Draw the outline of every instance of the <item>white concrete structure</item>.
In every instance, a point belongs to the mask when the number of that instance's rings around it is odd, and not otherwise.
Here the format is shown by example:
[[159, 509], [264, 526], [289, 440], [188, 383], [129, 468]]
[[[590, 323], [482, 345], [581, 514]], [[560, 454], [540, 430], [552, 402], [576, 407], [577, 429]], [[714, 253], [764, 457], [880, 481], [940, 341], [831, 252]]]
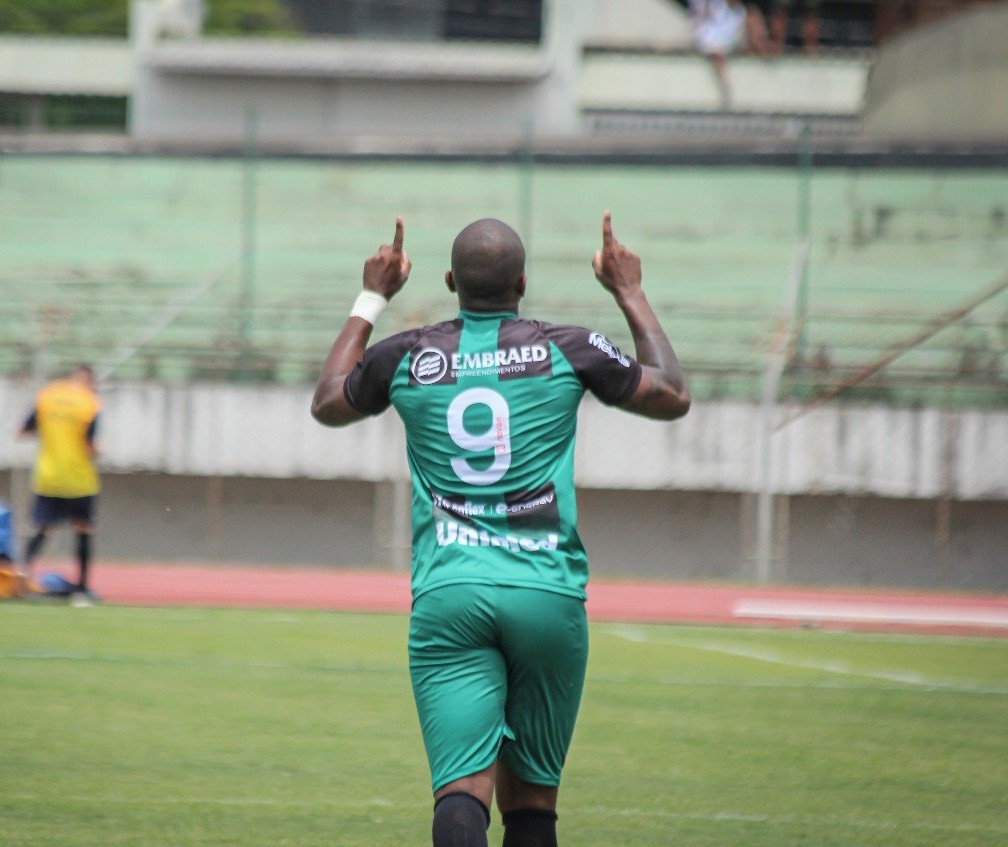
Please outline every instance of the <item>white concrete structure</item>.
[[472, 142], [516, 143], [529, 139], [575, 139], [613, 128], [607, 116], [762, 114], [858, 120], [871, 57], [790, 56], [771, 61], [738, 55], [730, 60], [731, 100], [726, 108], [707, 59], [692, 52], [687, 12], [666, 0], [545, 0], [541, 44], [312, 37], [307, 39], [213, 38], [199, 37], [198, 3], [132, 0], [129, 40], [0, 37], [0, 91], [26, 95], [68, 94], [130, 97], [130, 132], [139, 143], [243, 144], [249, 131], [249, 115], [255, 113], [257, 142], [321, 149], [334, 144], [371, 150], [384, 143], [417, 148]]
[[[858, 115], [863, 105], [865, 85], [871, 63], [869, 56], [832, 57], [824, 56], [812, 60], [802, 55], [780, 57], [772, 61], [752, 56], [738, 56], [729, 61], [729, 71], [732, 82], [731, 111], [745, 113], [830, 116], [851, 118]], [[578, 102], [582, 110], [598, 111], [685, 112], [713, 112], [723, 108], [715, 79], [706, 63], [693, 54], [626, 54], [615, 52], [586, 53], [583, 59], [579, 83]]]
[[[132, 10], [136, 81], [130, 130], [141, 141], [200, 139], [220, 143], [239, 143], [248, 131], [247, 115], [256, 114], [258, 141], [315, 145], [348, 138], [411, 140], [414, 144], [468, 141], [584, 136], [592, 131], [601, 113], [720, 113], [725, 109], [708, 60], [691, 52], [688, 18], [684, 10], [661, 0], [635, 0], [631, 2], [550, 0], [544, 4], [544, 36], [541, 44], [430, 42], [321, 38], [304, 41], [205, 38], [181, 40], [159, 39], [157, 7], [151, 0], [134, 0]], [[860, 112], [869, 58], [753, 60], [741, 57], [732, 60], [733, 112], [856, 118]]]
[[[20, 95], [89, 95], [130, 97], [131, 132], [141, 141], [242, 142], [250, 109], [259, 116], [259, 140], [314, 145], [355, 137], [439, 143], [449, 140], [522, 139], [530, 130], [539, 137], [580, 137], [621, 125], [606, 116], [716, 115], [725, 110], [707, 60], [691, 52], [689, 23], [684, 10], [663, 0], [545, 0], [544, 42], [534, 45], [315, 38], [308, 40], [199, 38], [199, 18], [180, 13], [189, 1], [132, 0], [130, 40], [0, 36], [0, 91]], [[1008, 7], [987, 4], [901, 35], [875, 56], [787, 56], [773, 61], [737, 55], [728, 61], [732, 90], [729, 113], [846, 118], [870, 139], [919, 143], [1003, 142], [1008, 132]]]
[[[176, 387], [154, 384], [112, 384], [103, 389], [103, 552], [107, 557], [247, 560], [406, 567], [408, 544], [408, 486], [401, 425], [393, 412], [345, 429], [327, 430], [308, 416], [310, 389], [249, 388], [212, 384]], [[812, 411], [777, 430], [773, 440], [773, 487], [779, 503], [774, 557], [768, 576], [774, 580], [1008, 589], [1008, 412], [829, 405]], [[754, 579], [754, 499], [762, 484], [754, 443], [759, 411], [754, 404], [718, 402], [699, 403], [685, 420], [668, 425], [627, 415], [586, 398], [580, 417], [576, 462], [584, 536], [600, 571], [686, 578]], [[10, 487], [20, 515], [27, 507], [26, 470], [34, 456], [31, 443], [0, 440], [0, 484]], [[0, 380], [0, 426], [12, 432], [32, 400], [29, 384]], [[778, 407], [781, 423], [798, 409]]]
[[[392, 413], [346, 428], [326, 430], [309, 417], [310, 389], [243, 387], [221, 383], [186, 386], [140, 383], [110, 385], [103, 393], [104, 469], [115, 472], [157, 472], [177, 475], [341, 479], [377, 482], [407, 477], [401, 423]], [[773, 439], [776, 494], [843, 494], [906, 498], [952, 497], [957, 500], [1008, 500], [1008, 411], [904, 409], [836, 404], [816, 408], [778, 429]], [[751, 442], [758, 425], [758, 405], [727, 401], [704, 402], [674, 426], [610, 410], [588, 397], [581, 407], [576, 458], [580, 485], [591, 488], [620, 489], [758, 492], [761, 484]], [[0, 380], [0, 404], [5, 432], [16, 428], [18, 414], [30, 405], [32, 396], [27, 384]], [[34, 453], [29, 445], [0, 439], [0, 468], [27, 468]], [[778, 411], [782, 424], [800, 408], [781, 406]]]
[[1008, 9], [1005, 4], [981, 4], [950, 18], [905, 33], [886, 46], [880, 55], [867, 89], [865, 131], [869, 137], [916, 143], [1004, 143], [1008, 136]]
[[60, 38], [13, 36], [0, 36], [0, 91], [17, 94], [40, 95], [85, 95], [126, 97], [132, 93], [134, 57], [127, 42], [120, 39], [102, 38]]

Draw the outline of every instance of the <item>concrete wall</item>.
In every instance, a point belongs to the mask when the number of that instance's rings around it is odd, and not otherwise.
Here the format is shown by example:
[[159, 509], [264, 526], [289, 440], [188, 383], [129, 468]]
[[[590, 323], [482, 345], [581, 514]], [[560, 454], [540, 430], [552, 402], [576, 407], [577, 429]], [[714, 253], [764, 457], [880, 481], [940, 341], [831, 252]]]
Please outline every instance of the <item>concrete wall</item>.
[[583, 38], [586, 44], [601, 44], [611, 47], [636, 47], [645, 46], [670, 49], [689, 49], [691, 45], [691, 23], [687, 10], [673, 0], [588, 0], [584, 0], [578, 5], [583, 21]]
[[[99, 507], [96, 561], [219, 562], [406, 570], [408, 536], [394, 540], [395, 497], [391, 484], [338, 480], [197, 477], [147, 473], [105, 473]], [[782, 499], [771, 581], [776, 583], [950, 589], [1008, 592], [1008, 501], [954, 502], [869, 497], [801, 495]], [[581, 530], [595, 576], [665, 580], [755, 582], [752, 496], [729, 492], [610, 490], [582, 487], [578, 493]], [[69, 530], [56, 533], [45, 551], [49, 562], [68, 558], [73, 548]], [[0, 491], [10, 490], [13, 474], [0, 470]], [[17, 510], [19, 536], [27, 532], [25, 507]], [[26, 473], [14, 473], [23, 488]]]
[[536, 91], [530, 82], [518, 82], [505, 85], [475, 81], [414, 81], [398, 86], [382, 80], [338, 79], [310, 79], [281, 77], [249, 79], [240, 75], [154, 72], [148, 69], [138, 71], [143, 93], [136, 97], [130, 119], [134, 135], [139, 139], [162, 140], [198, 139], [202, 142], [239, 142], [246, 138], [248, 113], [255, 112], [257, 140], [263, 143], [320, 140], [339, 141], [349, 137], [370, 136], [442, 137], [446, 128], [460, 123], [473, 128], [468, 137], [492, 139], [503, 133], [507, 138], [522, 131], [514, 116], [533, 114]]
[[546, 4], [542, 45], [510, 45], [323, 38], [292, 42], [257, 39], [206, 39], [167, 41], [157, 38], [158, 12], [152, 0], [135, 0], [131, 5], [131, 39], [135, 50], [136, 80], [130, 130], [139, 140], [178, 140], [241, 141], [245, 133], [244, 114], [251, 109], [259, 114], [262, 141], [310, 143], [361, 135], [443, 139], [458, 136], [520, 138], [533, 118], [540, 133], [565, 133], [577, 130], [574, 97], [570, 95], [584, 20], [573, 0], [559, 0]]
[[[802, 55], [781, 57], [773, 60], [740, 54], [729, 59], [727, 72], [731, 85], [731, 109], [741, 113], [838, 116], [854, 118], [860, 114], [871, 61], [868, 57], [818, 57], [812, 60]], [[582, 109], [595, 111], [692, 112], [714, 112], [726, 109], [709, 62], [693, 54], [628, 54], [606, 52], [585, 54], [579, 82], [578, 103]]]
[[128, 43], [123, 39], [101, 38], [59, 38], [16, 36], [2, 36], [0, 40], [0, 92], [44, 95], [55, 94], [109, 96], [127, 96], [132, 92], [133, 76], [133, 56]]
[[[186, 387], [122, 383], [103, 390], [104, 491], [101, 500], [101, 556], [118, 559], [207, 560], [406, 568], [408, 559], [408, 494], [401, 427], [393, 412], [346, 429], [326, 430], [308, 417], [309, 390], [201, 385]], [[1008, 412], [828, 406], [796, 420], [775, 437], [772, 486], [779, 493], [771, 580], [799, 583], [948, 587], [976, 590], [1008, 589]], [[701, 403], [684, 421], [661, 425], [606, 408], [589, 398], [583, 403], [576, 460], [583, 533], [597, 573], [687, 579], [754, 579], [755, 494], [762, 484], [753, 449], [758, 409], [744, 403]], [[35, 451], [31, 442], [0, 441], [0, 492], [10, 491], [19, 517], [28, 513], [27, 470]], [[0, 426], [12, 433], [31, 402], [31, 385], [0, 381]]]
[[538, 138], [581, 137], [620, 124], [605, 121], [609, 115], [725, 112], [855, 118], [860, 113], [869, 59], [787, 56], [773, 61], [734, 55], [729, 62], [730, 104], [725, 103], [708, 60], [691, 52], [690, 21], [684, 9], [669, 0], [551, 0], [545, 4], [542, 44], [505, 44], [350, 38], [277, 39], [180, 37], [177, 31], [166, 35], [157, 0], [132, 0], [129, 40], [0, 37], [0, 91], [28, 94], [104, 94], [130, 97], [130, 133], [141, 143], [242, 145], [249, 133], [247, 115], [256, 113], [258, 143], [313, 149], [359, 148], [364, 138], [370, 150], [384, 140], [411, 143], [419, 150], [477, 142], [511, 145], [525, 142], [530, 131]]
[[434, 43], [328, 38], [294, 41], [255, 39], [211, 39], [169, 40], [158, 38], [156, 8], [149, 0], [134, 0], [131, 19], [136, 81], [131, 113], [131, 132], [139, 141], [241, 143], [246, 132], [245, 115], [251, 109], [259, 115], [259, 141], [320, 148], [352, 138], [387, 139], [437, 147], [477, 140], [513, 146], [526, 140], [530, 131], [535, 138], [587, 136], [596, 130], [600, 114], [708, 112], [764, 113], [856, 118], [860, 112], [869, 62], [866, 58], [792, 57], [771, 62], [740, 56], [730, 59], [731, 103], [724, 102], [708, 59], [691, 52], [688, 15], [678, 6], [664, 0], [595, 1], [553, 0], [544, 4], [544, 36], [541, 45]]
[[[845, 494], [918, 498], [950, 497], [957, 500], [1008, 500], [1008, 410], [895, 409], [834, 403], [814, 410], [777, 429], [771, 443], [773, 474], [765, 481], [754, 447], [759, 427], [758, 408], [751, 403], [724, 401], [700, 403], [683, 421], [670, 424], [635, 417], [603, 406], [588, 395], [581, 407], [576, 457], [579, 484], [592, 488], [616, 489], [759, 492], [766, 486], [780, 494]], [[282, 478], [351, 479], [373, 482], [402, 479], [407, 476], [401, 425], [392, 411], [348, 428], [326, 429], [309, 418], [310, 388], [236, 386], [213, 383], [173, 386], [156, 383], [117, 383], [103, 389], [102, 441], [104, 469], [111, 472], [155, 472], [175, 475]], [[0, 380], [0, 426], [11, 433], [31, 403], [33, 389], [27, 382]], [[32, 444], [1, 441], [0, 468], [28, 468], [33, 456]], [[799, 408], [780, 407], [777, 422], [789, 420]]]
[[981, 7], [906, 33], [886, 45], [880, 54], [867, 85], [864, 130], [868, 137], [917, 142], [1003, 142], [1008, 136], [1008, 12], [1008, 6], [1002, 4]]

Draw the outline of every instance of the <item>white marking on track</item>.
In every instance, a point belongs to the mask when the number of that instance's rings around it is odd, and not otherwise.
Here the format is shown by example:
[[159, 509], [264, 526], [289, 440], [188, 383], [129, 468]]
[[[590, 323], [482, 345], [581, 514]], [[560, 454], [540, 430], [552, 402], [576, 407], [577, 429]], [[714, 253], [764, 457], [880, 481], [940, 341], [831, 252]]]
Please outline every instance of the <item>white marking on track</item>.
[[738, 618], [752, 618], [859, 623], [908, 624], [931, 626], [958, 626], [1008, 628], [1008, 608], [946, 605], [927, 605], [858, 601], [743, 598], [734, 603], [733, 615]]

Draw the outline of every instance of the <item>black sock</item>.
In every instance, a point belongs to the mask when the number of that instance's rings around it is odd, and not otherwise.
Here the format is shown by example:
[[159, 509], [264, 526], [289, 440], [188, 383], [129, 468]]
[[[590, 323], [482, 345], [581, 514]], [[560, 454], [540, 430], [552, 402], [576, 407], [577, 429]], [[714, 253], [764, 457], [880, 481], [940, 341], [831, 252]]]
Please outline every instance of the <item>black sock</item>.
[[557, 847], [556, 826], [557, 816], [554, 812], [536, 809], [520, 809], [502, 814], [504, 829], [503, 847]]
[[455, 792], [443, 796], [435, 802], [432, 830], [433, 847], [488, 847], [487, 832], [490, 821], [489, 811], [483, 803], [472, 795], [462, 792]]
[[25, 549], [24, 556], [24, 560], [25, 564], [30, 565], [41, 549], [46, 539], [46, 533], [43, 531], [39, 531], [30, 539]]
[[79, 574], [78, 589], [81, 591], [87, 591], [87, 580], [91, 554], [91, 537], [89, 533], [77, 532], [77, 553], [79, 565]]

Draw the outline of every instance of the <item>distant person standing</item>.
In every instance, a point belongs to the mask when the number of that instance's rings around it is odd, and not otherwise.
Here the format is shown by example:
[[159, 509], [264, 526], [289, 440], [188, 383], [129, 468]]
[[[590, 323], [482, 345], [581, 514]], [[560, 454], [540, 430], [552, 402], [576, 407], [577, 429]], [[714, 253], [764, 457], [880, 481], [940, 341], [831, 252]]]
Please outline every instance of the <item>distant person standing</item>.
[[39, 391], [33, 408], [21, 428], [21, 436], [36, 435], [39, 446], [32, 473], [31, 485], [34, 496], [32, 520], [35, 533], [28, 542], [24, 555], [24, 562], [27, 569], [41, 550], [52, 527], [68, 521], [76, 531], [76, 554], [80, 570], [72, 601], [77, 605], [89, 605], [95, 598], [88, 585], [97, 496], [100, 490], [100, 479], [95, 464], [98, 452], [95, 441], [101, 404], [95, 389], [95, 377], [89, 365], [79, 365], [67, 377], [49, 383]]

